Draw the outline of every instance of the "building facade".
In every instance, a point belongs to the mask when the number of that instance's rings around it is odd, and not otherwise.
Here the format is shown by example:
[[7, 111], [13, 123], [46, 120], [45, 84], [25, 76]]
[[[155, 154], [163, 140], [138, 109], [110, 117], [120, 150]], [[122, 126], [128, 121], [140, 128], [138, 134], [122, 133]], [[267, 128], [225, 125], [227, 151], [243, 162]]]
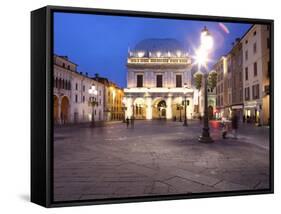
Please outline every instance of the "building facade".
[[[208, 115], [209, 119], [213, 119], [217, 118], [217, 101], [216, 86], [215, 88], [211, 88], [208, 84], [207, 90], [208, 96]], [[198, 92], [199, 104], [199, 114], [200, 116], [204, 116], [204, 110], [205, 102], [204, 98], [205, 90], [204, 92], [205, 78], [203, 73], [202, 76], [202, 82], [200, 91]], [[216, 72], [217, 71], [214, 70], [210, 71], [209, 75], [214, 72]], [[196, 96], [197, 95], [193, 96], [196, 97]]]
[[138, 43], [133, 50], [129, 51], [127, 61], [127, 88], [124, 89], [125, 94], [126, 112], [126, 117], [130, 118], [133, 117], [137, 119], [145, 119], [149, 120], [154, 119], [167, 119], [178, 118], [185, 113], [181, 110], [186, 99], [186, 112], [187, 118], [192, 118], [194, 111], [194, 90], [191, 84], [191, 58], [184, 50], [182, 45], [177, 40], [171, 39], [147, 39]]
[[92, 79], [86, 73], [85, 75], [77, 71], [77, 65], [69, 60], [66, 56], [60, 56], [54, 55], [54, 74], [53, 79], [54, 85], [53, 89], [54, 117], [54, 122], [58, 124], [88, 122], [92, 120], [92, 107], [89, 102], [91, 96], [88, 91], [92, 85], [95, 85], [97, 93], [94, 98], [98, 104], [94, 107], [94, 111], [95, 121], [100, 121], [104, 120], [104, 85], [101, 83]]
[[108, 80], [107, 78], [101, 77], [97, 74], [93, 79], [103, 84], [104, 86], [104, 120], [108, 121], [113, 120], [124, 120], [124, 116], [125, 112], [123, 101], [124, 95], [124, 91], [114, 83]]
[[217, 110], [216, 117], [218, 118], [227, 117], [227, 113], [224, 109], [226, 105], [227, 95], [226, 79], [227, 73], [227, 58], [224, 56], [222, 56], [214, 66], [214, 69], [217, 73], [217, 77], [216, 96], [216, 104]]
[[239, 120], [242, 121], [243, 119], [243, 60], [242, 43], [241, 43], [239, 38], [237, 38], [233, 44], [233, 48], [231, 50], [229, 54], [229, 68], [228, 72], [230, 73], [231, 79], [230, 77], [231, 91], [230, 110], [231, 114], [229, 115], [232, 115], [232, 113], [235, 113]]
[[234, 110], [239, 117], [241, 121], [243, 117], [249, 122], [257, 123], [263, 125], [269, 124], [270, 116], [270, 96], [269, 92], [270, 76], [270, 47], [269, 26], [265, 25], [253, 25], [245, 35], [241, 39], [237, 39], [233, 44], [233, 47], [225, 57], [221, 57], [214, 66], [214, 69], [217, 73], [217, 105], [219, 112], [219, 116], [230, 118]]
[[269, 117], [270, 119], [269, 111], [269, 80], [270, 64], [269, 53], [270, 49], [269, 26], [265, 25], [254, 25], [245, 35], [242, 40], [243, 54], [243, 67], [244, 103], [244, 114], [246, 118], [253, 122], [264, 125], [269, 123]]

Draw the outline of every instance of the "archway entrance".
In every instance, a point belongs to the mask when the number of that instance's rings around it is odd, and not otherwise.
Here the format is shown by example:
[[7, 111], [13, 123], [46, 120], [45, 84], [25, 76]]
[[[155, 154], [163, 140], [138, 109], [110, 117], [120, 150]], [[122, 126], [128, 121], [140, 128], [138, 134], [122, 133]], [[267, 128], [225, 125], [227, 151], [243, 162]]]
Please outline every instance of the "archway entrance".
[[153, 119], [165, 119], [166, 117], [166, 108], [167, 106], [165, 100], [164, 100], [159, 99], [155, 101], [153, 107]]
[[62, 99], [61, 104], [61, 121], [63, 125], [65, 123], [68, 122], [69, 108], [69, 100], [65, 95]]
[[58, 97], [54, 95], [53, 98], [53, 115], [54, 123], [58, 123], [59, 121], [59, 112], [58, 114], [59, 108]]
[[184, 118], [184, 111], [183, 98], [181, 97], [177, 97], [173, 99], [172, 106], [172, 111], [173, 119], [180, 121], [182, 121]]

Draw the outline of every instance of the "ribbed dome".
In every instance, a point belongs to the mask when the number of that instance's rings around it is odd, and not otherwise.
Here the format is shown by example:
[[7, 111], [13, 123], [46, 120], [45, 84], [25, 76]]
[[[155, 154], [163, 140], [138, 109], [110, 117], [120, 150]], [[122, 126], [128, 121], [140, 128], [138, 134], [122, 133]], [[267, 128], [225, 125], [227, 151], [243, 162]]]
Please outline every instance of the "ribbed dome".
[[135, 56], [140, 57], [144, 56], [149, 57], [167, 57], [180, 56], [184, 56], [186, 55], [186, 51], [184, 50], [183, 46], [180, 42], [175, 39], [171, 39], [167, 38], [165, 39], [146, 39], [139, 42], [131, 52], [131, 56]]

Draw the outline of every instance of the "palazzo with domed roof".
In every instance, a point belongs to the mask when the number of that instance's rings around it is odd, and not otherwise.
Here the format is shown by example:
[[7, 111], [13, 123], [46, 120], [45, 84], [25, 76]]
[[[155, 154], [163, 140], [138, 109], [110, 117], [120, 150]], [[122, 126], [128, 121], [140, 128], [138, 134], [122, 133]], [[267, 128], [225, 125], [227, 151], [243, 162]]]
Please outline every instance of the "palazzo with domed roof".
[[184, 116], [183, 107], [185, 99], [187, 105], [186, 112], [187, 118], [191, 118], [193, 116], [194, 106], [194, 101], [197, 102], [194, 98], [194, 90], [191, 83], [192, 78], [191, 69], [191, 58], [180, 42], [174, 39], [145, 39], [137, 44], [134, 49], [133, 49], [128, 52], [127, 64], [127, 88], [124, 89], [125, 95], [125, 101], [126, 117], [131, 118], [132, 116], [137, 119], [148, 119], [146, 120], [166, 118], [165, 119], [179, 118]]

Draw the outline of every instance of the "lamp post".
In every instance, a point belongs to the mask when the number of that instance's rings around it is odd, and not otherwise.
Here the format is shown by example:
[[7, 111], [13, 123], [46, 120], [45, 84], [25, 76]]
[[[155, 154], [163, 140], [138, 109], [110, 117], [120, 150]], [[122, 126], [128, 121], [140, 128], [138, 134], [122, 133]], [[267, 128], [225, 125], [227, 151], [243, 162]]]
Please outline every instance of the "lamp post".
[[185, 82], [184, 85], [184, 121], [183, 126], [188, 126], [187, 121], [187, 116], [186, 112], [187, 108], [187, 101], [186, 96], [187, 90], [186, 92], [187, 88], [187, 84]]
[[[213, 38], [210, 33], [206, 27], [204, 27], [204, 28], [201, 32], [201, 43], [200, 48], [198, 52], [198, 59], [199, 65], [204, 65], [206, 68], [207, 60], [208, 62], [208, 57], [213, 46]], [[213, 140], [210, 135], [209, 131], [209, 127], [208, 108], [208, 92], [207, 88], [208, 74], [206, 69], [205, 71], [204, 78], [204, 123], [202, 131], [202, 135], [198, 138], [199, 142], [207, 143], [211, 143], [214, 141]]]
[[97, 104], [98, 106], [98, 103], [95, 98], [96, 94], [97, 96], [98, 91], [97, 91], [95, 86], [93, 83], [91, 87], [88, 91], [88, 92], [90, 95], [89, 102], [92, 107], [92, 112], [91, 123], [91, 127], [95, 127], [95, 120], [94, 118], [95, 114], [94, 110], [95, 112], [94, 108]]

